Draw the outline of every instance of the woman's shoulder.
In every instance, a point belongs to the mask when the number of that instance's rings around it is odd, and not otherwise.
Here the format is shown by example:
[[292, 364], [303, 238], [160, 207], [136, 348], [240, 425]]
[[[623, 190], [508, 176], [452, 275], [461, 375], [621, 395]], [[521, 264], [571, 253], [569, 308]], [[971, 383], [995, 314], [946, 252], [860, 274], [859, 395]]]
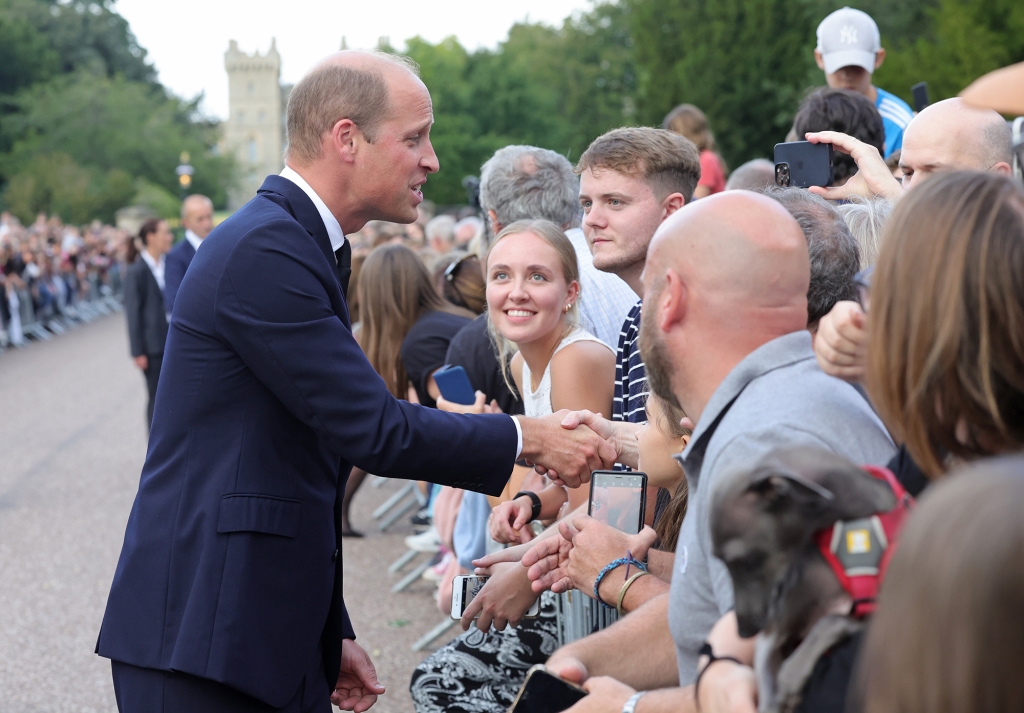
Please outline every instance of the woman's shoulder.
[[413, 342], [434, 337], [444, 337], [450, 340], [464, 327], [469, 324], [472, 320], [466, 317], [438, 310], [432, 310], [425, 313], [418, 318], [407, 334], [405, 340]]
[[582, 338], [578, 337], [573, 341], [559, 349], [551, 359], [551, 371], [585, 369], [599, 369], [610, 365], [614, 371], [615, 357], [615, 352], [606, 344], [591, 335], [584, 335]]

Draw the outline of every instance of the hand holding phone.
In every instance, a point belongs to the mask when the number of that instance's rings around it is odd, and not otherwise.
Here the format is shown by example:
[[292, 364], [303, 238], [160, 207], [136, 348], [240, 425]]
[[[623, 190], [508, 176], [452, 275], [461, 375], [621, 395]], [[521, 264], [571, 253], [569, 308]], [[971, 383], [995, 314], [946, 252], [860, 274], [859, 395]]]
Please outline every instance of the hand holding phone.
[[[476, 575], [459, 575], [453, 578], [451, 618], [459, 621], [463, 616], [467, 607], [483, 588], [489, 577]], [[535, 617], [539, 615], [539, 598], [523, 616], [528, 617]]]
[[587, 692], [579, 686], [559, 677], [546, 668], [542, 663], [530, 668], [525, 681], [508, 713], [560, 713], [566, 710], [587, 696]]
[[831, 144], [821, 143], [812, 143], [808, 141], [775, 144], [774, 152], [775, 172], [776, 184], [783, 187], [791, 187], [807, 188], [811, 186], [828, 187], [834, 182], [833, 151]]
[[476, 400], [475, 392], [463, 367], [446, 365], [432, 375], [442, 396], [448, 401], [463, 405], [473, 405]]
[[615, 471], [595, 471], [592, 475], [590, 496], [587, 515], [627, 534], [635, 535], [642, 529], [646, 505], [647, 474], [641, 472]]

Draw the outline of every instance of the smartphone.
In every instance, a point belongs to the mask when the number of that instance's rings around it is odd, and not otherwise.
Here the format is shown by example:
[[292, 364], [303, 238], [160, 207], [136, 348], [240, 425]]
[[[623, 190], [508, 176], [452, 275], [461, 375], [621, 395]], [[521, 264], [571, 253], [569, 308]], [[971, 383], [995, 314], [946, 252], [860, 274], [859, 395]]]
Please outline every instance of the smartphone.
[[541, 663], [529, 669], [524, 683], [508, 713], [561, 713], [574, 705], [587, 695], [586, 691], [577, 685], [563, 679], [551, 672]]
[[448, 401], [464, 405], [471, 405], [475, 403], [475, 392], [463, 367], [446, 365], [434, 373], [433, 377], [442, 396]]
[[637, 534], [642, 529], [646, 505], [647, 474], [640, 472], [618, 471], [594, 471], [592, 475], [588, 514], [598, 520], [628, 534]]
[[821, 143], [815, 144], [806, 141], [793, 142], [776, 144], [774, 150], [775, 174], [776, 184], [783, 187], [793, 187], [806, 188], [812, 186], [826, 187], [831, 186], [834, 180], [833, 155], [833, 145]]
[[920, 82], [911, 87], [913, 97], [915, 114], [920, 112], [929, 105], [929, 98], [927, 82]]
[[[469, 575], [459, 575], [453, 578], [451, 618], [457, 620], [461, 619], [468, 605], [482, 589], [488, 578], [487, 576]], [[540, 612], [539, 598], [523, 616], [528, 617], [537, 617]]]

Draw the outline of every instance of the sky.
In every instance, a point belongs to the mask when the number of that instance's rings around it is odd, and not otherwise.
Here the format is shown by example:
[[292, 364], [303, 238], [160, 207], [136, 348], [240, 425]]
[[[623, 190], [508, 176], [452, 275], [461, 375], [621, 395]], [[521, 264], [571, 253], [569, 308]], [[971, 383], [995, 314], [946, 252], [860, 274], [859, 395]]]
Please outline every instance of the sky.
[[482, 0], [372, 0], [354, 3], [349, 0], [203, 0], [116, 0], [115, 9], [126, 18], [140, 45], [148, 51], [148, 60], [155, 65], [161, 82], [173, 92], [189, 100], [204, 92], [202, 111], [209, 116], [225, 119], [228, 114], [227, 77], [224, 67], [224, 54], [231, 39], [237, 40], [241, 51], [266, 53], [273, 37], [282, 60], [282, 83], [295, 83], [319, 58], [339, 49], [343, 35], [349, 48], [376, 48], [379, 38], [388, 37], [392, 46], [401, 49], [406, 39], [418, 35], [433, 43], [453, 34], [470, 50], [480, 47], [493, 48], [504, 39], [513, 23], [527, 19], [557, 26], [574, 11], [590, 8], [589, 0], [515, 0], [507, 3]]

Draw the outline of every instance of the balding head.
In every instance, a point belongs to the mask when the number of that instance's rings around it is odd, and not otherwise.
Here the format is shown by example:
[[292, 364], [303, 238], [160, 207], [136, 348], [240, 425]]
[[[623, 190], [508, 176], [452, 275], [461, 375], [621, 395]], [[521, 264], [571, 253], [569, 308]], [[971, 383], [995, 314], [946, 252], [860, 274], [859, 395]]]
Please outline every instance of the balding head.
[[908, 190], [934, 172], [946, 170], [980, 170], [1010, 174], [1012, 158], [1011, 132], [1005, 120], [996, 111], [972, 107], [959, 98], [951, 98], [931, 105], [918, 114], [907, 127], [904, 133], [900, 164], [904, 174], [903, 184]]
[[396, 92], [420, 89], [426, 91], [418, 77], [418, 66], [411, 60], [402, 56], [374, 51], [346, 50], [330, 55], [307, 73], [290, 92], [287, 110], [287, 125], [288, 145], [285, 158], [299, 165], [308, 165], [322, 156], [324, 135], [341, 119], [349, 118], [372, 144], [375, 139], [381, 123], [387, 119]]
[[810, 269], [806, 240], [797, 221], [775, 199], [745, 191], [719, 193], [691, 204], [668, 217], [657, 230], [649, 250], [644, 275], [645, 301], [641, 333], [641, 348], [652, 389], [660, 397], [679, 404], [692, 417], [698, 416], [706, 401], [732, 368], [758, 347], [778, 337], [806, 328]]
[[187, 230], [191, 230], [198, 238], [203, 239], [213, 230], [213, 203], [207, 196], [199, 194], [192, 194], [185, 198], [182, 204], [181, 215], [183, 225]]

